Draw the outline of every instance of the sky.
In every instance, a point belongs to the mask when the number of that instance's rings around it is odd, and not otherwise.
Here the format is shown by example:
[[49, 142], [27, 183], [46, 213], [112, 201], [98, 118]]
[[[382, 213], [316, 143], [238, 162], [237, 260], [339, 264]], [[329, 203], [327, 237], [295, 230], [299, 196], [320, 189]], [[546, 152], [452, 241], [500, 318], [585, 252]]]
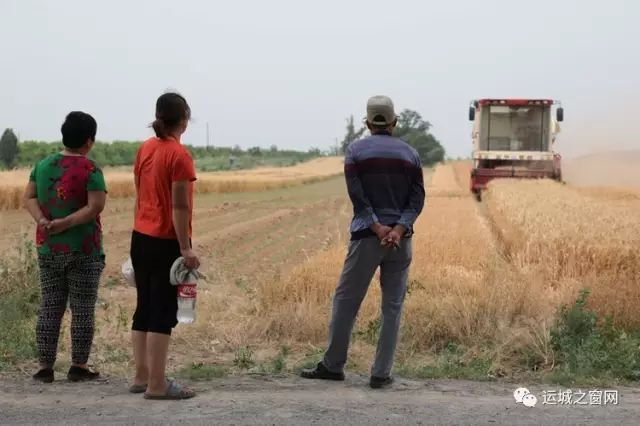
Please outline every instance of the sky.
[[364, 118], [367, 97], [381, 94], [391, 96], [398, 110], [414, 109], [433, 125], [432, 131], [452, 157], [469, 156], [472, 146], [467, 111], [470, 100], [486, 97], [550, 98], [562, 101], [566, 115], [556, 149], [568, 157], [595, 151], [640, 149], [636, 122], [640, 119], [640, 2], [633, 0], [541, 0], [533, 1], [497, 0], [447, 1], [273, 0], [269, 1], [127, 0], [93, 1], [71, 0], [0, 0], [0, 128], [12, 127], [22, 140], [56, 140], [65, 114], [72, 110], [83, 110], [98, 119], [98, 140], [141, 140], [151, 135], [148, 125], [153, 119], [156, 98], [166, 90], [177, 90], [188, 99], [194, 118], [182, 142], [205, 146], [207, 122], [212, 146], [275, 146], [292, 149], [327, 148], [343, 137], [346, 117]]

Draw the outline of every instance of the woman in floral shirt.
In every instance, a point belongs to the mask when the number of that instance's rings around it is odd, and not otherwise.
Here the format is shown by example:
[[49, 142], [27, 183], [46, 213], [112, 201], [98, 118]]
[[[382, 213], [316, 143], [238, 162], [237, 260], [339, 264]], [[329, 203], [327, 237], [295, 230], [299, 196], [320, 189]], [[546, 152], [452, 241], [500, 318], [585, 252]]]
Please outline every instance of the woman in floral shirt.
[[71, 329], [72, 353], [72, 365], [67, 376], [72, 382], [98, 378], [99, 373], [88, 370], [87, 363], [93, 340], [95, 308], [99, 280], [105, 265], [100, 218], [106, 199], [106, 187], [102, 171], [86, 156], [94, 145], [97, 126], [95, 119], [86, 113], [76, 111], [69, 114], [61, 128], [64, 150], [40, 161], [33, 169], [25, 193], [25, 206], [37, 224], [36, 236], [42, 296], [36, 331], [40, 370], [32, 377], [36, 380], [49, 383], [54, 379], [53, 367], [56, 359], [61, 322], [69, 299], [72, 316]]

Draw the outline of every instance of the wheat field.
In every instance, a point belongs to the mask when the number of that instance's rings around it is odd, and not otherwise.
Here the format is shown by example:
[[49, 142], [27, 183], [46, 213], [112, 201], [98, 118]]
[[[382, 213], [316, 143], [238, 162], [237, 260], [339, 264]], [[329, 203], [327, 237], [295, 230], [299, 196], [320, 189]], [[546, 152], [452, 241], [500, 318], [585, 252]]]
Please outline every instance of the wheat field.
[[[197, 193], [222, 193], [263, 191], [271, 189], [291, 187], [319, 181], [342, 173], [343, 163], [342, 157], [323, 157], [289, 167], [266, 167], [249, 170], [243, 170], [223, 172], [208, 172], [198, 173], [198, 182], [195, 188]], [[28, 180], [29, 170], [0, 171], [0, 210], [9, 210], [19, 208], [24, 188]], [[134, 196], [133, 174], [131, 169], [115, 168], [104, 170], [105, 176], [110, 198], [122, 198]]]
[[[640, 288], [637, 281], [640, 249], [638, 206], [636, 198], [622, 197], [625, 203], [612, 205], [604, 201], [593, 201], [593, 196], [554, 182], [542, 181], [509, 181], [492, 183], [484, 204], [477, 204], [461, 185], [468, 176], [468, 165], [460, 163], [436, 167], [428, 190], [426, 210], [418, 219], [414, 241], [414, 257], [404, 315], [398, 360], [415, 362], [452, 342], [466, 346], [469, 358], [481, 353], [491, 359], [494, 371], [508, 371], [516, 367], [513, 354], [526, 351], [535, 355], [542, 366], [554, 363], [549, 334], [560, 305], [573, 303], [581, 288], [592, 290], [591, 306], [600, 313], [612, 316], [617, 325], [632, 328], [640, 326], [636, 313], [640, 298]], [[245, 312], [241, 309], [233, 322], [234, 336], [244, 336], [243, 341], [266, 347], [276, 340], [299, 348], [322, 347], [326, 344], [331, 298], [344, 259], [346, 242], [342, 241], [300, 265], [282, 279], [259, 283], [255, 297]], [[356, 326], [350, 363], [365, 370], [375, 350], [374, 342], [366, 338], [379, 316], [380, 290], [377, 274], [361, 309]], [[215, 326], [213, 321], [203, 328]]]
[[[495, 376], [522, 370], [524, 353], [541, 369], [555, 364], [549, 334], [561, 305], [573, 303], [582, 288], [590, 289], [589, 306], [599, 314], [611, 316], [616, 325], [632, 331], [640, 326], [636, 311], [640, 301], [640, 193], [626, 189], [578, 188], [547, 181], [497, 181], [491, 184], [481, 204], [475, 201], [468, 191], [469, 164], [461, 162], [438, 165], [433, 172], [426, 170], [427, 202], [415, 226], [413, 258], [396, 365], [427, 365], [439, 351], [453, 344], [463, 346], [465, 359], [488, 358]], [[341, 177], [303, 187], [234, 195], [223, 191], [222, 198], [199, 197], [196, 201], [196, 249], [203, 253], [210, 280], [199, 289], [196, 324], [176, 329], [172, 351], [175, 365], [232, 363], [239, 348], [250, 348], [256, 364], [273, 358], [283, 346], [289, 348], [288, 368], [318, 357], [326, 344], [332, 297], [344, 260], [350, 207]], [[99, 309], [94, 359], [104, 370], [125, 374], [132, 367], [127, 325], [135, 303], [134, 289], [113, 285], [102, 290], [103, 308]], [[327, 158], [290, 168], [201, 175], [197, 185], [246, 181], [243, 185], [286, 185], [338, 173], [341, 160]], [[380, 288], [377, 274], [363, 303], [353, 335], [348, 368], [366, 372], [375, 352], [375, 340], [379, 319]], [[130, 207], [124, 199], [104, 218], [108, 250], [107, 281], [113, 283], [115, 272], [126, 255]], [[127, 179], [128, 173], [114, 172], [110, 180]], [[67, 356], [68, 346], [62, 348], [61, 358]], [[278, 272], [265, 273], [272, 265]]]

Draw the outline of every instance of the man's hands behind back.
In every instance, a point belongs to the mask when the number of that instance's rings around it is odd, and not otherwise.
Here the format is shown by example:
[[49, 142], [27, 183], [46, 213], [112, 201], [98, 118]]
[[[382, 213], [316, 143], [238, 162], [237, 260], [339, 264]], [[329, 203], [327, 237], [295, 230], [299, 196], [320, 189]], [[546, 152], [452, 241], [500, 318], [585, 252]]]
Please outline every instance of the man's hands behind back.
[[378, 239], [382, 241], [389, 233], [392, 229], [391, 227], [376, 222], [369, 228], [377, 235]]
[[399, 247], [402, 238], [406, 231], [405, 227], [401, 225], [397, 225], [392, 228], [388, 226], [376, 223], [371, 226], [371, 230], [375, 233], [381, 242], [381, 245], [388, 247]]
[[381, 242], [381, 244], [387, 247], [394, 247], [396, 248], [400, 246], [400, 242], [402, 238], [406, 231], [405, 227], [401, 225], [395, 225], [391, 230]]

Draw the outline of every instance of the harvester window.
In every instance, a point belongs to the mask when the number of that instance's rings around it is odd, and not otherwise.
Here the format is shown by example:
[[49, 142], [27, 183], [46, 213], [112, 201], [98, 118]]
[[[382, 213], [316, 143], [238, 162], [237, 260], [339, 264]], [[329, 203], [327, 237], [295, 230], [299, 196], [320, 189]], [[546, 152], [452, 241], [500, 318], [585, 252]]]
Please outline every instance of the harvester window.
[[488, 113], [482, 113], [480, 149], [490, 151], [548, 151], [549, 108], [539, 106], [513, 106], [493, 105], [488, 107]]

